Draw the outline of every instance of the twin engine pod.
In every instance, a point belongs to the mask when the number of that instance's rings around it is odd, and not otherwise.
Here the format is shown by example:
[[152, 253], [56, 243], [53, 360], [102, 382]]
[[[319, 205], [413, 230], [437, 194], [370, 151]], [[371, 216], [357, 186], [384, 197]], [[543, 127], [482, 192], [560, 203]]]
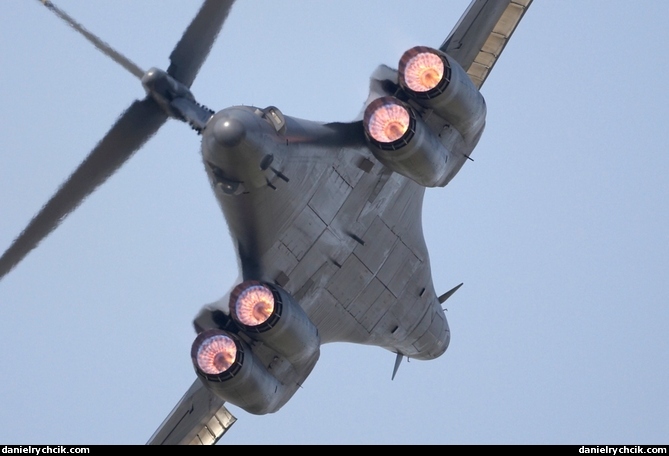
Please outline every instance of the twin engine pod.
[[209, 390], [224, 400], [240, 407], [251, 413], [258, 414], [270, 413], [275, 410], [277, 399], [274, 394], [281, 389], [281, 384], [278, 379], [269, 373], [266, 368], [253, 353], [248, 345], [235, 335], [225, 331], [213, 329], [200, 333], [194, 341], [191, 352], [191, 356], [198, 376]]
[[319, 357], [320, 341], [317, 329], [302, 309], [288, 293], [276, 285], [254, 281], [246, 281], [234, 288], [230, 297], [230, 315], [236, 326], [236, 331], [210, 329], [199, 334], [192, 345], [191, 356], [197, 374], [209, 389], [223, 399], [241, 407], [250, 413], [263, 414], [276, 411], [293, 395], [299, 385], [308, 375]]
[[419, 46], [406, 51], [401, 58], [399, 68], [399, 83], [408, 96], [422, 107], [433, 110], [447, 122], [460, 132], [464, 139], [468, 141], [474, 136], [478, 136], [485, 125], [486, 107], [484, 99], [466, 72], [455, 59], [440, 51], [425, 47]]
[[[399, 63], [398, 80], [401, 91], [397, 97], [390, 95], [375, 99], [367, 107], [364, 114], [363, 124], [368, 141], [374, 154], [384, 165], [424, 186], [446, 185], [452, 165], [447, 162], [455, 156], [464, 157], [473, 149], [484, 128], [486, 111], [484, 99], [462, 67], [451, 57], [437, 50], [425, 47], [415, 47], [404, 53]], [[430, 120], [428, 124], [422, 117], [435, 114], [438, 121]]]

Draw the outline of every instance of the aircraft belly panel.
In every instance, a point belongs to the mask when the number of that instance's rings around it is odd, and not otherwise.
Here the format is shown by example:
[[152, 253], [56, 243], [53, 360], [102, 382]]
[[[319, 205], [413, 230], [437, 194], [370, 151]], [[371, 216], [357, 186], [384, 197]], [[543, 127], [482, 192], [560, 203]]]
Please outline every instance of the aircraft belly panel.
[[309, 201], [309, 205], [314, 211], [326, 224], [330, 223], [345, 200], [351, 191], [351, 187], [335, 168], [332, 168], [330, 172], [320, 180], [321, 185], [316, 191]]
[[371, 333], [383, 316], [393, 307], [402, 306], [387, 288], [383, 287], [379, 296], [371, 304], [360, 301], [359, 307], [366, 307], [365, 311], [358, 320], [365, 329]]
[[367, 203], [367, 201], [382, 176], [374, 172], [370, 172], [363, 175], [355, 186], [339, 209], [331, 224], [335, 230], [356, 235], [361, 236], [365, 233], [368, 227], [364, 223], [366, 219], [370, 223], [369, 217], [364, 217], [361, 221], [360, 217]]
[[316, 240], [324, 230], [326, 226], [319, 216], [307, 204], [291, 225], [293, 229], [285, 230], [280, 240], [297, 259], [301, 260], [309, 249], [313, 246]]
[[[351, 159], [343, 159], [338, 163], [336, 163], [334, 167], [336, 171], [347, 183], [351, 188], [355, 187], [364, 174], [365, 175], [370, 172], [364, 167], [370, 163], [373, 167], [373, 162], [361, 155]], [[341, 154], [345, 157], [347, 155]]]
[[272, 267], [271, 269], [267, 268], [267, 276], [271, 277], [270, 281], [275, 281], [282, 273], [290, 277], [293, 270], [298, 266], [299, 262], [298, 258], [293, 253], [283, 242], [278, 241], [263, 255], [263, 263], [271, 261]]
[[376, 217], [362, 237], [364, 244], [357, 245], [353, 251], [356, 256], [372, 273], [376, 274], [384, 263], [397, 240], [397, 236], [391, 231], [379, 217]]
[[[420, 319], [418, 323], [408, 334], [407, 340], [413, 340], [418, 341], [422, 337], [423, 337], [428, 330], [432, 322], [434, 316], [434, 312], [427, 311]], [[412, 344], [416, 347], [417, 341]], [[422, 344], [418, 344], [419, 348]]]
[[350, 255], [338, 271], [336, 272], [327, 286], [328, 291], [346, 308], [362, 291], [373, 278], [373, 273], [354, 255]]
[[306, 305], [309, 309], [305, 309], [310, 318], [318, 328], [322, 343], [326, 343], [339, 341], [343, 341], [364, 344], [369, 342], [369, 333], [362, 328], [348, 311], [342, 307], [335, 297], [330, 294], [328, 290], [323, 288], [318, 288], [307, 301]]
[[427, 288], [431, 286], [431, 279], [429, 275], [429, 268], [420, 267], [411, 274], [407, 273], [408, 279], [397, 300], [402, 305], [394, 306], [391, 313], [397, 321], [397, 324], [408, 333], [418, 322], [427, 308], [431, 306], [431, 302], [427, 299]]
[[399, 236], [402, 240], [414, 253], [420, 259], [425, 258], [427, 254], [427, 249], [423, 240], [422, 227], [422, 205], [424, 192], [425, 188], [406, 179], [395, 193], [386, 208], [382, 210], [380, 217], [391, 230]]
[[407, 246], [401, 240], [394, 245], [392, 250], [377, 275], [378, 279], [397, 297], [400, 295], [409, 279], [418, 265], [419, 260]]
[[[289, 280], [285, 285], [286, 290], [295, 295], [300, 292], [301, 288], [310, 280], [317, 286], [322, 287], [326, 285], [330, 278], [339, 268], [334, 264], [339, 260], [342, 264], [346, 257], [346, 253], [340, 253], [340, 240], [329, 229], [325, 229], [319, 238], [313, 244], [292, 271], [283, 271], [288, 275]], [[263, 264], [274, 265], [272, 258], [263, 258]], [[327, 275], [322, 268], [323, 263], [333, 266], [325, 270], [332, 271]]]
[[304, 283], [295, 294], [296, 298], [299, 297], [301, 304], [305, 310], [309, 314], [311, 303], [309, 300], [317, 290], [325, 288], [325, 286], [332, 276], [338, 271], [339, 267], [329, 261], [324, 261]]
[[[225, 201], [239, 197], [224, 196], [221, 202], [229, 207], [225, 217], [234, 219], [236, 210], [246, 213], [243, 232], [239, 232], [241, 262], [255, 262], [255, 267], [243, 267], [245, 274], [249, 271], [258, 279], [277, 283], [294, 296], [318, 329], [322, 342], [347, 341], [380, 346], [409, 355], [417, 354], [410, 335], [420, 337], [427, 329], [428, 320], [416, 331], [426, 314], [439, 307], [432, 284], [427, 250], [422, 235], [421, 212], [424, 187], [385, 168], [364, 148], [343, 148], [335, 152], [304, 146], [277, 155], [276, 162], [282, 173], [291, 178], [288, 182], [277, 181], [274, 187], [257, 188], [248, 195], [241, 195], [244, 203]], [[242, 247], [246, 241], [265, 246], [252, 257], [244, 257]], [[254, 208], [250, 217], [248, 207]]]
[[[303, 212], [310, 198], [321, 187], [321, 179], [336, 156], [315, 163], [292, 160], [289, 168], [286, 162], [276, 165], [291, 178], [289, 183], [279, 180], [272, 183], [277, 189], [267, 187], [256, 189], [250, 193], [234, 196], [226, 195], [216, 191], [217, 196], [234, 240], [237, 242], [242, 262], [257, 263], [264, 254], [279, 240], [287, 236], [288, 242], [283, 243], [290, 248], [295, 248], [297, 257], [304, 255], [305, 246], [298, 243], [290, 244], [297, 239], [290, 233], [296, 230], [302, 230], [310, 236], [313, 243], [313, 231], [318, 231], [319, 217]], [[244, 267], [244, 271], [251, 270], [255, 274], [263, 274], [258, 265], [251, 264], [251, 267]], [[301, 215], [304, 219], [300, 220]]]
[[347, 311], [354, 317], [356, 321], [360, 322], [363, 316], [368, 310], [377, 300], [386, 288], [375, 276], [356, 299], [348, 306]]
[[415, 331], [417, 337], [413, 345], [419, 353], [427, 349], [432, 342], [436, 339], [439, 340], [441, 337], [441, 329], [446, 326], [445, 321], [445, 316], [441, 313], [433, 313], [429, 328], [420, 335], [420, 331]]

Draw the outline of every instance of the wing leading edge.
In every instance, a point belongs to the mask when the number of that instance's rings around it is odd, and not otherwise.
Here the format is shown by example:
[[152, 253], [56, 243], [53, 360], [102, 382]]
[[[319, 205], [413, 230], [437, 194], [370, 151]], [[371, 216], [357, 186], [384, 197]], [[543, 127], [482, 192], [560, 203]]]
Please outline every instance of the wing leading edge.
[[214, 445], [237, 420], [225, 407], [225, 402], [207, 390], [198, 378], [196, 380], [149, 440], [147, 445], [179, 445], [183, 444], [200, 445]]
[[451, 33], [441, 46], [440, 50], [455, 58], [466, 71], [476, 86], [480, 89], [498, 59], [511, 36], [533, 0], [473, 0]]

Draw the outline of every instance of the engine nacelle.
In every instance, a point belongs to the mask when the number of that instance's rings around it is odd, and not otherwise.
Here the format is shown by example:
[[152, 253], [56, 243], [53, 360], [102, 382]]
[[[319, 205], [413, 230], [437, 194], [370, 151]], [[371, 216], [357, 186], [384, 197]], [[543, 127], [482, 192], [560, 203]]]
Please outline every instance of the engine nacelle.
[[319, 355], [320, 339], [317, 328], [311, 321], [298, 303], [293, 299], [291, 295], [277, 285], [255, 281], [245, 281], [231, 291], [229, 308], [231, 317], [250, 338], [261, 341], [282, 355], [290, 362], [295, 365], [299, 365], [314, 357]]
[[[426, 187], [433, 187], [441, 184], [448, 172], [450, 152], [430, 130], [410, 106], [393, 97], [388, 96], [379, 98], [369, 104], [364, 112], [363, 125], [372, 151], [377, 159], [390, 169], [409, 178]], [[457, 132], [451, 130], [453, 134], [460, 136]]]
[[192, 345], [191, 356], [197, 375], [209, 389], [221, 398], [254, 414], [265, 414], [275, 411], [288, 399], [281, 393], [284, 387], [278, 379], [271, 375], [262, 363], [254, 355], [249, 346], [233, 334], [220, 330], [205, 330], [199, 334]]
[[467, 143], [479, 138], [485, 124], [486, 108], [484, 99], [465, 71], [455, 59], [440, 51], [426, 47], [419, 46], [406, 51], [400, 60], [399, 69], [399, 83], [409, 97], [421, 106], [432, 110], [458, 130]]
[[218, 322], [220, 329], [203, 330], [194, 341], [191, 351], [192, 360], [197, 374], [207, 388], [221, 398], [254, 414], [263, 414], [276, 412], [292, 397], [310, 373], [318, 360], [320, 352], [320, 340], [317, 329], [299, 305], [286, 291], [275, 285], [256, 281], [246, 281], [235, 287], [230, 294], [230, 317]]

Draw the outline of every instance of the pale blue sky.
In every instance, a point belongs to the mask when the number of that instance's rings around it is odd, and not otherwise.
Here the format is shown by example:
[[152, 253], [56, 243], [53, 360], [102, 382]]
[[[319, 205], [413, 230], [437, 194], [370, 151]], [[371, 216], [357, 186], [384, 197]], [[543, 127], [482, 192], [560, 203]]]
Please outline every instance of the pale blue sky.
[[[257, 418], [231, 406], [239, 420], [224, 440], [233, 443], [666, 443], [669, 432], [669, 282], [669, 153], [667, 58], [669, 3], [660, 1], [536, 0], [482, 90], [488, 105], [488, 126], [473, 158], [447, 188], [427, 190], [423, 222], [438, 294], [463, 281], [465, 285], [447, 302], [453, 342], [444, 356], [434, 361], [405, 363], [391, 383], [394, 355], [381, 349], [342, 344], [323, 347], [319, 364], [294, 398], [277, 414]], [[237, 267], [226, 226], [208, 185], [199, 156], [199, 140], [187, 126], [171, 120], [160, 133], [0, 284], [0, 443], [144, 443], [194, 379], [189, 353], [194, 334], [190, 322], [201, 306], [220, 297], [236, 281]], [[235, 104], [276, 105], [287, 115], [325, 121], [355, 119], [367, 95], [368, 78], [379, 63], [395, 66], [403, 51], [414, 45], [439, 46], [470, 1], [264, 1], [237, 4], [192, 90], [199, 101], [216, 110]], [[90, 46], [34, 0], [5, 0], [0, 15], [0, 139], [0, 248], [4, 249], [134, 99], [145, 95], [138, 81]], [[200, 5], [200, 1], [59, 0], [60, 6], [142, 67], [167, 67], [169, 53]]]

